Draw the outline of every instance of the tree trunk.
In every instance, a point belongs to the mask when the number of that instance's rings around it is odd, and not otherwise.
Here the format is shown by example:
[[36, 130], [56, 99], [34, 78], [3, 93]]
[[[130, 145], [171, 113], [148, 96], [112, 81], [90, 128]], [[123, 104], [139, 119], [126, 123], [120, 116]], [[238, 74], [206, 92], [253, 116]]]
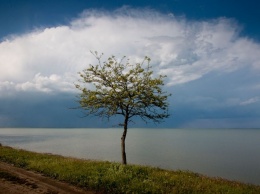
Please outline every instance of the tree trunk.
[[124, 126], [124, 131], [121, 138], [121, 146], [122, 160], [122, 164], [126, 165], [127, 163], [125, 148], [125, 141], [127, 133], [128, 117], [128, 116], [125, 117]]

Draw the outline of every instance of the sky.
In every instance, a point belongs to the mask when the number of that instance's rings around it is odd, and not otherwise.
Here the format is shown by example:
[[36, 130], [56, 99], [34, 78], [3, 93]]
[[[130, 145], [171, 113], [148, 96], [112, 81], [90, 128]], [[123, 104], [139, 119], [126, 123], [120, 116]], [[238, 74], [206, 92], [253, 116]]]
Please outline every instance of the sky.
[[260, 128], [260, 0], [163, 0], [157, 1], [131, 0], [62, 0], [0, 0], [0, 127], [70, 127], [112, 127], [117, 125], [123, 118], [117, 117], [109, 121], [93, 117], [82, 117], [82, 111], [74, 108], [78, 106], [76, 97], [79, 93], [74, 86], [79, 78], [78, 73], [96, 62], [90, 51], [97, 51], [104, 54], [104, 60], [109, 56], [114, 55], [119, 58], [126, 56], [134, 62], [141, 61], [144, 56], [150, 56], [155, 75], [163, 74], [168, 76], [165, 82], [164, 90], [172, 94], [169, 100], [169, 112], [171, 116], [158, 126], [151, 123], [146, 124], [137, 118], [131, 127], [202, 128]]

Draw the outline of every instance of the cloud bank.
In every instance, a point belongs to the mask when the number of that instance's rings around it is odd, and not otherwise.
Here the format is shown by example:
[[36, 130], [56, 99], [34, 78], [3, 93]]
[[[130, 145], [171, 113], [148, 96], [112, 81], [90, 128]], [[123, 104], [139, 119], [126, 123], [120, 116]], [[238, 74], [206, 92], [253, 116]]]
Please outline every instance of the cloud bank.
[[[235, 21], [225, 18], [203, 21], [193, 21], [170, 14], [164, 14], [148, 9], [133, 9], [124, 7], [113, 12], [109, 12], [98, 10], [86, 10], [77, 18], [73, 20], [66, 26], [57, 26], [49, 28], [37, 29], [31, 32], [6, 38], [0, 44], [0, 95], [10, 94], [21, 91], [36, 91], [48, 93], [55, 92], [74, 92], [74, 83], [77, 79], [77, 72], [87, 67], [91, 63], [96, 63], [89, 51], [94, 50], [105, 53], [106, 57], [113, 55], [120, 57], [125, 55], [134, 61], [140, 60], [146, 55], [151, 57], [155, 72], [168, 75], [167, 83], [169, 87], [194, 81], [210, 73], [215, 72], [222, 74], [235, 71], [244, 68], [248, 68], [260, 74], [260, 44], [246, 37], [241, 37], [239, 33], [240, 27]], [[258, 101], [257, 97], [241, 104], [249, 104]]]

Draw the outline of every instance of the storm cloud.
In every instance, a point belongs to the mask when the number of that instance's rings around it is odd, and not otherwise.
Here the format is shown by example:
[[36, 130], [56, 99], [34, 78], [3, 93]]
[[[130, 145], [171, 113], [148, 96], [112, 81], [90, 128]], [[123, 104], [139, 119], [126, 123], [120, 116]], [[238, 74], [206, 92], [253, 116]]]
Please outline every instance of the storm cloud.
[[[252, 39], [240, 35], [241, 27], [237, 21], [227, 18], [219, 18], [208, 20], [189, 20], [184, 17], [175, 16], [174, 13], [166, 14], [149, 9], [133, 9], [129, 7], [123, 7], [112, 12], [97, 10], [86, 10], [76, 18], [70, 21], [69, 25], [37, 28], [27, 33], [12, 35], [3, 38], [0, 44], [0, 99], [14, 99], [22, 93], [38, 93], [44, 96], [59, 96], [65, 93], [72, 96], [76, 94], [74, 83], [78, 80], [77, 72], [96, 62], [90, 50], [104, 53], [104, 60], [111, 55], [118, 57], [127, 56], [133, 63], [142, 60], [144, 56], [150, 56], [155, 74], [165, 74], [167, 77], [165, 89], [174, 94], [170, 101], [170, 109], [174, 111], [175, 107], [180, 108], [192, 103], [192, 106], [179, 111], [179, 118], [182, 113], [185, 119], [188, 113], [194, 111], [195, 115], [202, 111], [207, 115], [224, 115], [227, 109], [232, 110], [232, 107], [241, 107], [245, 108], [249, 106], [259, 107], [260, 97], [259, 89], [260, 59], [260, 44]], [[0, 117], [0, 123], [5, 123], [11, 116], [3, 110]], [[207, 110], [198, 105], [208, 103]], [[206, 120], [202, 115], [195, 119]]]

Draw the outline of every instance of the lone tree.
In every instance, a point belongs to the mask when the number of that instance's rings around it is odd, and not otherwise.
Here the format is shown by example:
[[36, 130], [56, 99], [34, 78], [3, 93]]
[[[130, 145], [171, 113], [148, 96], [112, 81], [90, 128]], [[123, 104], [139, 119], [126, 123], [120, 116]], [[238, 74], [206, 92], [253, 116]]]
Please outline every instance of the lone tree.
[[109, 119], [111, 116], [120, 115], [124, 116], [124, 122], [120, 124], [124, 129], [121, 139], [122, 163], [127, 164], [125, 148], [125, 141], [127, 133], [128, 125], [133, 117], [138, 116], [146, 122], [151, 119], [154, 123], [158, 123], [169, 116], [167, 98], [170, 95], [162, 91], [161, 86], [165, 85], [162, 78], [167, 77], [161, 75], [157, 77], [152, 76], [153, 72], [150, 66], [150, 58], [146, 57], [144, 59], [141, 63], [137, 63], [133, 65], [130, 64], [128, 58], [125, 62], [125, 56], [119, 62], [114, 56], [110, 57], [104, 62], [100, 61], [103, 54], [99, 55], [96, 51], [91, 53], [97, 58], [97, 65], [90, 65], [90, 68], [85, 69], [78, 74], [81, 76], [80, 83], [75, 85], [81, 92], [79, 98], [80, 108], [86, 109], [86, 114], [101, 117], [106, 117]]

